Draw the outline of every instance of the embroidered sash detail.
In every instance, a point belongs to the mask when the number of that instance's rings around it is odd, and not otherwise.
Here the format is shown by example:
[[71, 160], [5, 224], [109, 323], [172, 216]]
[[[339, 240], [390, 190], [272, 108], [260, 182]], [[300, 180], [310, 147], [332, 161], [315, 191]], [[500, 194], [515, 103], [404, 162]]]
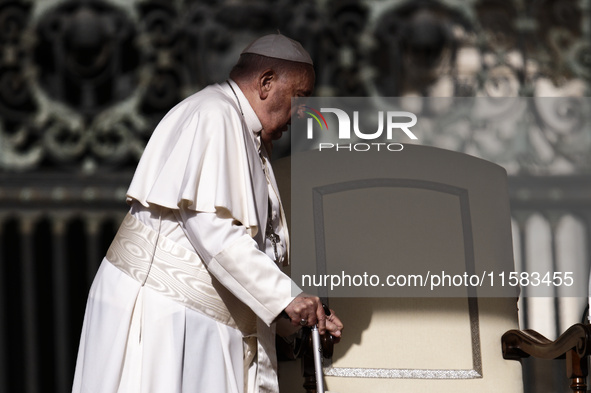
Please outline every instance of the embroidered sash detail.
[[122, 271], [144, 285], [182, 304], [219, 322], [240, 330], [246, 336], [256, 334], [256, 316], [252, 311], [209, 274], [205, 265], [196, 253], [161, 235], [156, 231], [145, 225], [128, 213], [121, 225], [106, 255], [107, 260]]

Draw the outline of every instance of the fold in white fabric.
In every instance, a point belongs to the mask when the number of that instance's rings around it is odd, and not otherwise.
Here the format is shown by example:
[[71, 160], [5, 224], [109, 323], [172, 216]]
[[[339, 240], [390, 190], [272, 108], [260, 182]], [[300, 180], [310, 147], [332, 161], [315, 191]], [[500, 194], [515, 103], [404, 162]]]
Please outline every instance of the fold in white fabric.
[[184, 200], [188, 208], [195, 211], [215, 213], [218, 208], [224, 208], [254, 235], [262, 229], [257, 226], [266, 222], [266, 207], [260, 203], [267, 204], [267, 185], [264, 174], [260, 169], [258, 153], [252, 139], [252, 134], [262, 128], [252, 108], [241, 104], [245, 114], [243, 119], [233, 95], [228, 95], [221, 85], [212, 85], [176, 105], [161, 121], [152, 135], [139, 163], [128, 191], [128, 199], [137, 200], [145, 206], [152, 204], [177, 210]]
[[84, 322], [73, 387], [73, 392], [97, 393], [188, 393], [203, 392], [236, 393], [244, 392], [243, 337], [239, 330], [230, 328], [161, 295], [148, 288], [144, 287], [104, 259], [91, 289]]
[[[189, 239], [207, 266], [209, 272], [239, 299], [253, 310], [267, 325], [271, 325], [281, 311], [293, 300], [292, 292], [292, 280], [275, 265], [271, 261], [268, 255], [260, 250], [253, 238], [248, 235], [243, 227], [234, 224], [232, 219], [225, 219], [211, 213], [196, 213], [181, 209], [177, 212], [182, 217], [181, 226]], [[204, 237], [198, 236], [202, 232], [209, 233]]]

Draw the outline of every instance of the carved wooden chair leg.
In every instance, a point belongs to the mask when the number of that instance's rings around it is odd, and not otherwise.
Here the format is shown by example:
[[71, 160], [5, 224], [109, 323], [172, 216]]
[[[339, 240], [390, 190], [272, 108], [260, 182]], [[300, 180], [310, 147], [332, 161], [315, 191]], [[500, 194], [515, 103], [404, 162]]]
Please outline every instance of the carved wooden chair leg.
[[576, 350], [572, 349], [567, 352], [566, 356], [566, 360], [567, 376], [571, 381], [570, 389], [574, 392], [580, 392], [584, 393], [587, 392], [587, 388], [586, 379], [588, 375], [588, 362], [586, 357], [580, 357]]

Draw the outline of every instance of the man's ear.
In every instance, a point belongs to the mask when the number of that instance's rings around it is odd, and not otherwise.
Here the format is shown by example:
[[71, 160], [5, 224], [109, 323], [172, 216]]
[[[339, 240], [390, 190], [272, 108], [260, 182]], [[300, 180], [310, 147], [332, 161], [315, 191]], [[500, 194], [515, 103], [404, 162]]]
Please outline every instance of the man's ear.
[[275, 71], [268, 69], [260, 74], [258, 84], [259, 96], [261, 100], [265, 100], [268, 96], [275, 82], [277, 77]]

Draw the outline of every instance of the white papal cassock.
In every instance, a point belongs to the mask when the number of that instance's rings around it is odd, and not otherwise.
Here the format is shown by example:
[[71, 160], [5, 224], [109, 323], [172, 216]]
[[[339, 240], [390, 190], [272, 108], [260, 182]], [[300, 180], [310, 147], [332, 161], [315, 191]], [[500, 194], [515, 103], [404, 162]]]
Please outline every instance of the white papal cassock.
[[[236, 84], [229, 82], [208, 87], [181, 102], [166, 115], [155, 130], [140, 161], [128, 192], [131, 208], [99, 269], [89, 295], [76, 367], [73, 392], [161, 392], [165, 393], [186, 392], [230, 393], [239, 392], [277, 392], [274, 322], [298, 290], [278, 266], [287, 260], [288, 236], [276, 184], [265, 153], [261, 151], [259, 133], [262, 127], [254, 111]], [[280, 238], [276, 253], [265, 233], [269, 221]]]

